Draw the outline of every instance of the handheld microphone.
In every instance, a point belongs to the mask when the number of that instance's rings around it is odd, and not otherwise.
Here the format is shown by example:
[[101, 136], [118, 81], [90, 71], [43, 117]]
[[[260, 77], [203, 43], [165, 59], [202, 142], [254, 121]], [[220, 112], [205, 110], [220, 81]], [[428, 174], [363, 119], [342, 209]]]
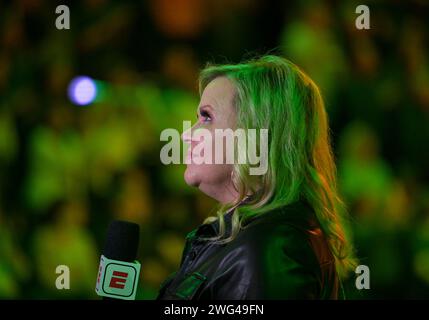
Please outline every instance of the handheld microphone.
[[101, 256], [99, 270], [95, 290], [97, 295], [109, 298], [128, 300], [134, 300], [136, 293], [140, 270], [140, 263], [136, 260], [139, 240], [139, 227], [137, 224], [125, 221], [116, 220], [111, 223], [108, 229], [107, 236], [103, 252]]

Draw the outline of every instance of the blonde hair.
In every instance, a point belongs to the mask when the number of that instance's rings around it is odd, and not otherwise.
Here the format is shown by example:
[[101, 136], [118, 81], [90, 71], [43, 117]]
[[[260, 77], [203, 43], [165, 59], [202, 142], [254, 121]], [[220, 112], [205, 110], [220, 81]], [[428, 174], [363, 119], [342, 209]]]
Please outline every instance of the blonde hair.
[[[203, 223], [209, 223], [219, 220], [219, 235], [208, 239], [221, 243], [227, 243], [233, 240], [243, 226], [243, 222], [251, 218], [292, 203], [304, 198], [313, 208], [330, 249], [335, 259], [338, 274], [342, 277], [355, 267], [356, 263], [351, 243], [346, 239], [343, 217], [346, 211], [345, 206], [338, 193], [336, 181], [336, 167], [330, 141], [328, 119], [323, 100], [318, 87], [309, 77], [295, 65], [286, 59], [275, 55], [266, 55], [259, 58], [254, 58], [239, 64], [215, 65], [210, 63], [200, 72], [199, 83], [200, 96], [205, 88], [214, 78], [221, 76], [227, 77], [235, 86], [236, 92], [234, 103], [237, 113], [237, 128], [255, 129], [269, 128], [268, 155], [268, 169], [265, 175], [255, 176], [249, 175], [249, 164], [233, 164], [233, 182], [239, 194], [236, 202], [220, 206], [216, 217], [208, 217]], [[230, 236], [224, 238], [226, 230], [223, 215], [229, 210], [234, 210], [232, 217], [232, 228]], [[249, 201], [242, 203], [248, 195], [252, 195]], [[247, 152], [240, 149], [236, 152]]]

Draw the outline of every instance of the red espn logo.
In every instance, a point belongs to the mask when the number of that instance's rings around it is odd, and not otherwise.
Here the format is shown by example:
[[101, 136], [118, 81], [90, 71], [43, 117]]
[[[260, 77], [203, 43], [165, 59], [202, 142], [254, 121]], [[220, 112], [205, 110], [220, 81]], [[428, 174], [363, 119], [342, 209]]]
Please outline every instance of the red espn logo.
[[100, 261], [100, 266], [96, 283], [96, 293], [100, 296], [128, 300], [134, 300], [137, 292], [137, 286], [140, 269], [140, 264], [136, 260], [134, 263], [112, 260], [107, 258], [102, 255]]
[[109, 288], [114, 288], [123, 289], [125, 285], [128, 275], [129, 274], [125, 272], [113, 271], [113, 272], [109, 286]]

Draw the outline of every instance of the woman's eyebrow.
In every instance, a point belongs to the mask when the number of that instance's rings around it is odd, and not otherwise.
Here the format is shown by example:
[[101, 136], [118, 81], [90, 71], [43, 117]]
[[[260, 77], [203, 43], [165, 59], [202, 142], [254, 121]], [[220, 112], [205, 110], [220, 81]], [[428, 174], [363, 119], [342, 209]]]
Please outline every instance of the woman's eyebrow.
[[201, 109], [205, 108], [209, 108], [209, 109], [213, 110], [213, 107], [210, 105], [206, 104], [206, 105], [199, 106], [197, 110], [197, 116], [198, 118], [200, 111], [201, 113]]

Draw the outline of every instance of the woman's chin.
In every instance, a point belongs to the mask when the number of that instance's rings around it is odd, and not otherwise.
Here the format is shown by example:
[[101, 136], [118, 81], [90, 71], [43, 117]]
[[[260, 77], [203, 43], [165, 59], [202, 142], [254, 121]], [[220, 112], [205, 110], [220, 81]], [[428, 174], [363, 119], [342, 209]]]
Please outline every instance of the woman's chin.
[[193, 170], [188, 167], [185, 171], [184, 174], [184, 179], [187, 185], [191, 186], [198, 187], [200, 183], [200, 180]]

